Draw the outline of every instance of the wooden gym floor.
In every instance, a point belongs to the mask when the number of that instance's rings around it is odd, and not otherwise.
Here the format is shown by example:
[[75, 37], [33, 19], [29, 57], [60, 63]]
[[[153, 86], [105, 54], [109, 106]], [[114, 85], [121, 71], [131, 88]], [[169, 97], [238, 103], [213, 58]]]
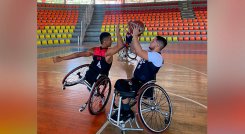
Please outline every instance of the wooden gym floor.
[[[104, 113], [96, 116], [90, 114], [87, 108], [82, 112], [77, 111], [84, 102], [85, 102], [88, 97], [89, 93], [85, 86], [75, 87], [69, 87], [65, 90], [62, 90], [61, 82], [65, 74], [77, 66], [87, 63], [91, 63], [92, 57], [75, 59], [54, 64], [50, 57], [57, 55], [64, 55], [77, 51], [86, 50], [89, 46], [83, 46], [79, 48], [74, 47], [38, 48], [38, 89], [37, 93], [38, 117], [38, 134], [93, 134], [97, 133], [106, 134], [120, 134], [120, 130], [107, 122], [106, 116], [108, 113], [111, 102], [112, 94], [109, 100]], [[163, 133], [170, 134], [207, 134], [207, 44], [194, 45], [188, 44], [179, 44], [171, 45], [169, 44], [164, 51], [165, 63], [157, 75], [157, 83], [165, 89], [169, 95], [171, 99], [173, 107], [173, 111], [172, 122], [169, 128]], [[137, 62], [137, 61], [118, 61], [118, 55], [114, 55], [114, 61], [109, 75], [113, 87], [116, 80], [123, 78], [130, 78]], [[135, 134], [146, 133], [146, 131], [142, 132], [128, 131], [127, 134]], [[148, 47], [144, 43], [143, 48]]]

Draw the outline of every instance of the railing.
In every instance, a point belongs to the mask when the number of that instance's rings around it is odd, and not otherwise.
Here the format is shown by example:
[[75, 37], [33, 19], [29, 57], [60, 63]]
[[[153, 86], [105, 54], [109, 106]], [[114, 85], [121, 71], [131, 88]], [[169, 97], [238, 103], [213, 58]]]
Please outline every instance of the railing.
[[83, 15], [81, 22], [81, 36], [78, 36], [78, 45], [79, 47], [82, 43], [83, 42], [86, 30], [91, 21], [94, 9], [94, 1], [91, 1], [92, 4], [89, 4], [87, 7], [86, 5], [85, 12]]

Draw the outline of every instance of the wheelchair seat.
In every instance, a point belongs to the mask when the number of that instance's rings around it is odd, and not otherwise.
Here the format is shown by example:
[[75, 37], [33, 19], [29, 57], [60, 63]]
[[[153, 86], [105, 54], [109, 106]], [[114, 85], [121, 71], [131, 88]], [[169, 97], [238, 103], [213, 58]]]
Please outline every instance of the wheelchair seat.
[[134, 90], [132, 90], [132, 86], [129, 85], [131, 84], [127, 84], [131, 81], [125, 80], [121, 80], [116, 82], [114, 88], [115, 86], [115, 90], [119, 93], [120, 93], [120, 96], [128, 98], [134, 98], [137, 94], [138, 93]]
[[134, 91], [126, 92], [121, 92], [123, 91], [119, 92], [120, 94], [120, 96], [130, 98], [136, 98], [134, 97], [138, 94]]

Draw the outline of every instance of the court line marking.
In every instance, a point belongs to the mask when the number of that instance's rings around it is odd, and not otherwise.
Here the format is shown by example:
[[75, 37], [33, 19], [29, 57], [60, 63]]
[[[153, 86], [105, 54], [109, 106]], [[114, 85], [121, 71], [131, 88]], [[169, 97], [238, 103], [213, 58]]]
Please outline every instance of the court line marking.
[[109, 121], [106, 121], [103, 125], [99, 130], [99, 131], [96, 132], [96, 134], [100, 134], [105, 128], [109, 123]]
[[181, 98], [187, 100], [196, 104], [206, 109], [207, 109], [207, 106], [198, 102], [183, 96], [179, 95], [169, 92], [166, 93], [171, 94], [173, 95]]
[[[65, 72], [51, 71], [38, 71], [36, 72], [49, 73], [53, 73], [62, 74], [66, 74], [70, 72]], [[118, 76], [114, 75], [116, 76], [110, 74], [109, 77], [110, 78], [111, 77], [115, 77], [119, 79], [120, 78], [122, 78], [122, 76]]]
[[[204, 105], [198, 102], [193, 100], [180, 95], [175, 94], [170, 92], [168, 92], [168, 94], [172, 94], [173, 95], [189, 101], [194, 103], [206, 109], [207, 109], [207, 106]], [[187, 67], [171, 63], [165, 62], [168, 64], [169, 64], [181, 67], [186, 69], [189, 70], [202, 74], [206, 76], [208, 75], [206, 74], [201, 72]], [[106, 121], [103, 125], [99, 130], [99, 131], [96, 132], [96, 134], [100, 134], [105, 128], [109, 123], [109, 121]], [[63, 72], [53, 71], [37, 71], [40, 72], [44, 72], [57, 73], [61, 73]]]
[[[207, 106], [202, 104], [198, 102], [183, 96], [179, 95], [169, 92], [166, 93], [171, 94], [175, 96], [179, 97], [183, 99], [194, 103], [206, 109], [207, 109]], [[106, 121], [96, 134], [100, 134], [105, 128], [109, 123], [109, 121]]]
[[199, 73], [206, 76], [208, 75], [204, 73], [190, 68], [180, 65], [172, 63], [167, 62], [165, 63], [169, 64], [181, 67], [186, 69], [189, 70]]

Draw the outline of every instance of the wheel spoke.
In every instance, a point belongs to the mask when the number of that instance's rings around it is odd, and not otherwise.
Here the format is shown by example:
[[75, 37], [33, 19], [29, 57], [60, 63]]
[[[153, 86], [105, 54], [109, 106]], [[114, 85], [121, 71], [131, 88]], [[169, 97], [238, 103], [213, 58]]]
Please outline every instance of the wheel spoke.
[[141, 112], [147, 112], [151, 111], [151, 107], [143, 109], [142, 108]]
[[154, 86], [148, 86], [144, 89], [142, 89], [143, 91], [141, 95], [140, 93], [140, 97], [138, 101], [140, 101], [140, 114], [139, 114], [142, 120], [143, 125], [153, 132], [159, 133], [157, 132], [162, 132], [168, 127], [170, 123], [171, 113], [171, 105], [168, 97], [164, 89], [163, 89], [157, 85], [152, 85]]

